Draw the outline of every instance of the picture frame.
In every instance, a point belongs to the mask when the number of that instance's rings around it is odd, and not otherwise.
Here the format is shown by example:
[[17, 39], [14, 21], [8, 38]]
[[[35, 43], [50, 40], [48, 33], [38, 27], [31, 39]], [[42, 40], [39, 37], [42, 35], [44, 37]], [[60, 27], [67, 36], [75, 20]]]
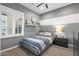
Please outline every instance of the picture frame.
[[26, 25], [36, 25], [37, 24], [37, 20], [36, 17], [32, 16], [31, 17], [30, 19], [26, 19], [26, 23], [25, 21]]
[[37, 22], [37, 21], [36, 17], [32, 16], [31, 18], [32, 24]]

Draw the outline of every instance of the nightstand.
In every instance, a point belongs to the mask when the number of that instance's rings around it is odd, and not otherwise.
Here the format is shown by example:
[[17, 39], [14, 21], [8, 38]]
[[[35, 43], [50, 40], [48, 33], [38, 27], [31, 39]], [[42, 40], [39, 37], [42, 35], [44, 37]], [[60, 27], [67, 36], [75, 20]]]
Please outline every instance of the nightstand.
[[68, 48], [68, 39], [62, 38], [54, 38], [54, 40], [53, 44], [55, 44], [61, 46]]

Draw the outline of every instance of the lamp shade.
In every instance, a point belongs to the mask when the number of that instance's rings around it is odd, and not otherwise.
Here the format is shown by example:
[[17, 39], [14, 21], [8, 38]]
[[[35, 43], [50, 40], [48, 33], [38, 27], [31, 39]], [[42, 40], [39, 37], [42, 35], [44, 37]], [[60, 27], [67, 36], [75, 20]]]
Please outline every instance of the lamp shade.
[[56, 28], [56, 32], [64, 32], [64, 27], [62, 26], [57, 26]]

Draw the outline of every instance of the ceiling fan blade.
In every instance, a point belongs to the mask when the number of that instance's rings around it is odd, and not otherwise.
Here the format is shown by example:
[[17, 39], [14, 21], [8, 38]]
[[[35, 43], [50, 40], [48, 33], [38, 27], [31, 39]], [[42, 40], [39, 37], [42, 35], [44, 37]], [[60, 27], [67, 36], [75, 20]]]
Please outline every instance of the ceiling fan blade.
[[49, 5], [45, 4], [46, 6], [47, 9], [49, 7], [47, 6]]
[[38, 7], [40, 6], [44, 3], [40, 3], [40, 4], [35, 7]]

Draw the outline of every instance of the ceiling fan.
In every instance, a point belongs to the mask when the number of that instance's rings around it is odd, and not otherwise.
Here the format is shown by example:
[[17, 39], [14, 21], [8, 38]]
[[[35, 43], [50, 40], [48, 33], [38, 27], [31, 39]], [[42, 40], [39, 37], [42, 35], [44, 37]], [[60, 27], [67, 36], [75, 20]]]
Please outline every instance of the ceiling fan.
[[39, 6], [45, 5], [45, 6], [48, 10], [48, 4], [46, 3], [41, 3], [36, 6], [37, 7], [41, 7]]

